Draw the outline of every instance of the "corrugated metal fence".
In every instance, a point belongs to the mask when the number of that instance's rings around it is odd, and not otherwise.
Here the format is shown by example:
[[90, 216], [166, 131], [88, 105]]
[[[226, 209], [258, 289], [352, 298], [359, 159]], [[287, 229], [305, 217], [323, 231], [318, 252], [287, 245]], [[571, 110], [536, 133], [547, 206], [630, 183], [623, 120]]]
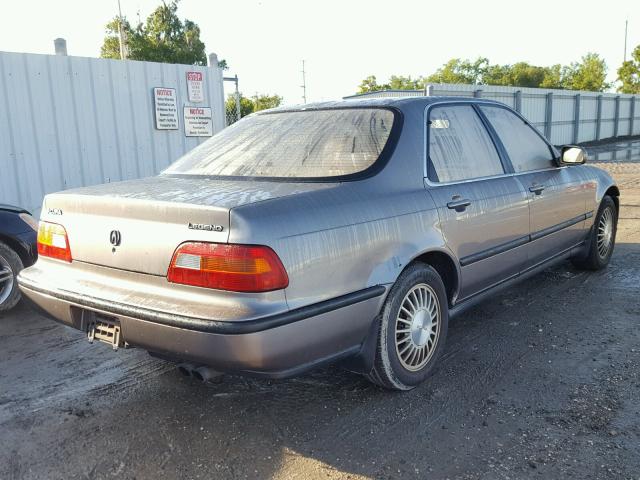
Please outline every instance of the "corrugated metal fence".
[[405, 91], [399, 90], [374, 92], [346, 97], [347, 99], [373, 97], [410, 96], [457, 96], [486, 98], [502, 102], [512, 107], [521, 113], [553, 143], [558, 145], [562, 144], [579, 143], [615, 137], [640, 134], [640, 108], [637, 96], [620, 94], [563, 90], [459, 84], [431, 84], [424, 90], [415, 90]]
[[[201, 137], [187, 137], [183, 123], [183, 106], [211, 107], [213, 134], [225, 127], [222, 71], [218, 68], [90, 58], [0, 52], [0, 203], [17, 204], [38, 214], [44, 194], [74, 187], [148, 176], [158, 173], [181, 155], [206, 139]], [[154, 87], [176, 89], [178, 130], [156, 130]], [[197, 104], [188, 102], [186, 75], [188, 71], [202, 72], [203, 100]]]

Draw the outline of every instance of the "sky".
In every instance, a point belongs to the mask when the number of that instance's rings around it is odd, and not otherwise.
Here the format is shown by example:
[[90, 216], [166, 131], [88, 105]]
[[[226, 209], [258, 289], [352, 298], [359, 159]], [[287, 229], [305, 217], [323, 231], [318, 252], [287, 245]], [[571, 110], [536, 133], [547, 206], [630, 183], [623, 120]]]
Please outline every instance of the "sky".
[[[587, 51], [601, 54], [609, 68], [609, 81], [615, 81], [617, 69], [623, 60], [625, 19], [629, 19], [628, 52], [640, 43], [640, 4], [638, 0], [583, 1], [541, 0], [534, 2], [485, 0], [481, 1], [451, 0], [445, 1], [305, 0], [181, 0], [178, 15], [198, 23], [208, 53], [214, 52], [228, 63], [230, 75], [238, 74], [241, 91], [246, 95], [279, 93], [287, 103], [300, 103], [302, 99], [302, 59], [305, 64], [308, 101], [334, 99], [355, 93], [361, 80], [372, 74], [383, 82], [391, 75], [429, 75], [449, 59], [487, 57], [493, 63], [512, 63], [525, 61], [538, 65], [566, 64], [579, 60]], [[98, 57], [104, 36], [104, 26], [117, 12], [117, 0], [0, 0], [3, 21], [0, 30], [0, 51], [53, 54], [53, 38], [65, 37], [69, 55]], [[162, 0], [121, 0], [122, 12], [134, 24], [139, 14], [143, 21]]]

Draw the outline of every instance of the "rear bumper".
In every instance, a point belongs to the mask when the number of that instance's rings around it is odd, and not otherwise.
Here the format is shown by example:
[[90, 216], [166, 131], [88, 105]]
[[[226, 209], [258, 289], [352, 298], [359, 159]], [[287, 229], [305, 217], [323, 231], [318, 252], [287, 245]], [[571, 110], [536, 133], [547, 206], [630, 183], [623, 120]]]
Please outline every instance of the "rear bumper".
[[220, 371], [236, 371], [273, 377], [285, 377], [294, 375], [327, 361], [357, 353], [366, 337], [372, 321], [380, 310], [386, 289], [383, 285], [373, 287], [295, 310], [248, 320], [218, 321], [115, 302], [57, 288], [37, 281], [26, 269], [17, 279], [24, 294], [51, 318], [75, 329], [86, 331], [82, 314], [83, 310], [90, 310], [119, 320], [123, 339], [129, 344], [177, 361], [188, 361], [208, 365]]

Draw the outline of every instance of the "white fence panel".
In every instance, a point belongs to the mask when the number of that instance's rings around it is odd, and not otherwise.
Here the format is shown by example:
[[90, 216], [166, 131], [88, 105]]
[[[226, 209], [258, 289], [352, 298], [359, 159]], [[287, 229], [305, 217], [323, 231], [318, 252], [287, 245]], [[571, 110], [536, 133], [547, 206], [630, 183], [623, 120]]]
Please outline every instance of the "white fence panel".
[[[159, 172], [180, 156], [203, 141], [207, 137], [186, 137], [183, 121], [183, 106], [203, 106], [212, 108], [212, 129], [214, 134], [224, 128], [224, 101], [222, 71], [218, 68], [90, 58], [0, 52], [0, 202], [19, 205], [37, 213], [46, 193], [74, 187], [149, 176]], [[157, 130], [155, 122], [154, 87], [172, 88], [176, 90], [179, 129], [175, 130]], [[186, 74], [189, 70], [203, 73], [204, 102], [191, 104], [188, 99]]]
[[553, 94], [553, 105], [551, 117], [552, 124], [550, 141], [555, 144], [567, 144], [573, 142], [575, 96], [571, 95], [559, 94]]
[[522, 106], [521, 113], [537, 128], [544, 134], [544, 130], [546, 109], [546, 98], [533, 94], [525, 93], [527, 94], [522, 94]]
[[518, 110], [535, 127], [555, 144], [565, 144], [586, 142], [621, 136], [640, 134], [640, 103], [637, 96], [621, 94], [563, 90], [459, 84], [432, 84], [421, 90], [405, 91], [401, 90], [374, 92], [344, 97], [346, 99], [400, 96], [474, 96], [498, 101]]
[[625, 98], [620, 100], [619, 115], [618, 131], [618, 135], [628, 135], [631, 133], [629, 129], [630, 127], [631, 105], [631, 99]]

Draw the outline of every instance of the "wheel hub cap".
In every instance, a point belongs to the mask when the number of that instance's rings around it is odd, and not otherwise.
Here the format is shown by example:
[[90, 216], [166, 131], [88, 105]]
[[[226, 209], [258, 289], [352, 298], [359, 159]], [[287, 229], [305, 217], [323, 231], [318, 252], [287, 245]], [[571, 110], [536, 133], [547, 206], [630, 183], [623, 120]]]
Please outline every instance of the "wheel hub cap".
[[606, 208], [603, 212], [598, 224], [597, 239], [597, 248], [600, 258], [605, 259], [609, 253], [613, 242], [614, 222], [613, 212], [610, 208]]
[[432, 287], [426, 284], [418, 284], [411, 289], [402, 300], [395, 327], [396, 352], [399, 360], [403, 367], [410, 371], [417, 371], [423, 368], [431, 358], [435, 350], [439, 336], [441, 312], [438, 298]]
[[429, 314], [426, 309], [419, 309], [414, 316], [411, 327], [411, 336], [413, 343], [417, 346], [422, 346], [426, 344], [429, 338], [433, 323]]

